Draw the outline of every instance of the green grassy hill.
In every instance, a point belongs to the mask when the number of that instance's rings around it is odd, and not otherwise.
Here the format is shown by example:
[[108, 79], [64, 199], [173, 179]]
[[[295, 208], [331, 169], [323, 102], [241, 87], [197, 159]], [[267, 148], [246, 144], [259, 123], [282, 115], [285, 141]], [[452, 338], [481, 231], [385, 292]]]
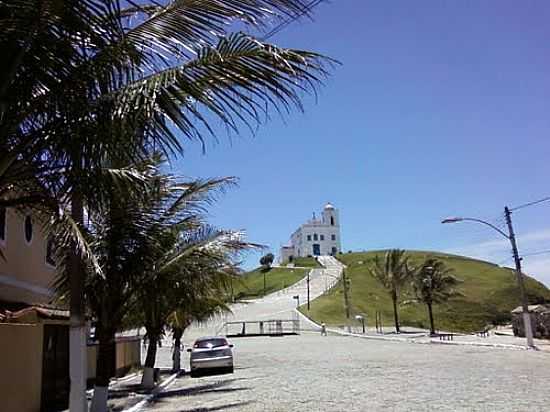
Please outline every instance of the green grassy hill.
[[[286, 268], [273, 267], [265, 273], [266, 281], [266, 293], [269, 294], [292, 285], [304, 277], [308, 273], [308, 269]], [[260, 267], [243, 275], [238, 281], [234, 283], [234, 295], [236, 299], [251, 298], [259, 297], [263, 295], [263, 291], [264, 273]]]
[[300, 267], [317, 268], [322, 266], [317, 262], [317, 260], [312, 257], [295, 257], [293, 263], [298, 267]]
[[[464, 282], [459, 287], [464, 296], [434, 307], [434, 313], [436, 328], [442, 330], [472, 332], [492, 323], [504, 323], [510, 319], [510, 310], [519, 305], [519, 301], [515, 274], [512, 269], [500, 267], [491, 263], [459, 256], [433, 252], [409, 251], [412, 262], [421, 262], [427, 255], [443, 260], [447, 266], [455, 270], [455, 275]], [[391, 300], [384, 288], [373, 278], [368, 269], [377, 253], [383, 257], [384, 251], [342, 254], [336, 257], [349, 267], [346, 272], [351, 281], [351, 302], [353, 315], [366, 313], [368, 326], [374, 326], [375, 311], [381, 311], [384, 324], [389, 326], [393, 324], [393, 314]], [[309, 315], [316, 321], [334, 325], [341, 325], [345, 323], [343, 309], [343, 291], [341, 282], [326, 295], [314, 300]], [[413, 303], [400, 306], [399, 311], [402, 325], [428, 328], [427, 310], [424, 305]], [[539, 282], [531, 278], [526, 278], [526, 285], [530, 303], [540, 303], [546, 300], [550, 302], [550, 290]], [[405, 290], [400, 301], [405, 301], [413, 297], [409, 290]], [[308, 313], [302, 308], [303, 313]]]

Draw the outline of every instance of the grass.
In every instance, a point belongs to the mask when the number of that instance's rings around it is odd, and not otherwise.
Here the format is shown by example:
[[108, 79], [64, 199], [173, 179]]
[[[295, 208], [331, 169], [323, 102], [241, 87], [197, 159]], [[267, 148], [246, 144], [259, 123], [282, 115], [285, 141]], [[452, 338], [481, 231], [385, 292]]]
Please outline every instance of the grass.
[[297, 267], [301, 267], [316, 268], [321, 267], [321, 266], [314, 257], [295, 257], [293, 261], [293, 262]]
[[[409, 251], [413, 264], [429, 256], [443, 260], [448, 267], [453, 268], [457, 277], [463, 281], [459, 288], [464, 296], [434, 307], [435, 328], [440, 330], [470, 332], [478, 330], [492, 323], [504, 323], [510, 320], [510, 310], [520, 305], [515, 274], [513, 270], [490, 263], [465, 257], [433, 252]], [[346, 273], [351, 282], [351, 295], [352, 314], [366, 314], [368, 326], [374, 326], [375, 311], [381, 311], [384, 325], [393, 326], [393, 313], [391, 300], [385, 289], [373, 278], [368, 269], [376, 255], [383, 255], [384, 251], [375, 251], [337, 255], [338, 259], [348, 266]], [[335, 325], [345, 325], [343, 309], [343, 291], [341, 282], [327, 294], [313, 301], [309, 316], [319, 322]], [[399, 311], [401, 324], [428, 329], [429, 325], [426, 306], [421, 303], [400, 304]], [[526, 278], [526, 289], [531, 304], [550, 301], [550, 291], [541, 283], [531, 278]], [[402, 302], [414, 298], [409, 290], [405, 290], [400, 298]]]
[[[272, 293], [285, 288], [295, 283], [301, 279], [307, 274], [308, 270], [295, 268], [285, 268], [275, 267], [265, 272], [266, 284], [266, 294]], [[264, 273], [262, 268], [258, 268], [243, 275], [241, 279], [234, 284], [234, 294], [236, 299], [250, 298], [254, 298], [262, 296], [264, 291]]]

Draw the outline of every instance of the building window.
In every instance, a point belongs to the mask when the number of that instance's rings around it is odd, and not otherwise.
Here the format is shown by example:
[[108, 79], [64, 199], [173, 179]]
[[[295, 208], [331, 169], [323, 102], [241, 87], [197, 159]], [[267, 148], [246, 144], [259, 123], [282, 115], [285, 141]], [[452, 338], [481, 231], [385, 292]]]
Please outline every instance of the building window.
[[335, 226], [334, 225], [334, 218], [332, 215], [330, 219], [331, 225]]
[[6, 237], [6, 225], [7, 217], [6, 208], [4, 207], [0, 207], [0, 241], [5, 241]]
[[324, 236], [322, 233], [320, 236], [320, 240], [323, 241], [324, 241]]
[[318, 235], [315, 233], [313, 236], [314, 241], [317, 241], [318, 239]]
[[336, 240], [336, 235], [334, 234], [331, 235], [331, 240], [334, 241]]
[[33, 233], [33, 225], [31, 216], [26, 216], [25, 218], [24, 225], [25, 240], [29, 243], [32, 241]]
[[311, 235], [307, 235], [307, 241], [311, 241]]
[[332, 247], [332, 255], [336, 255], [337, 253], [337, 249], [336, 247]]
[[50, 236], [47, 241], [46, 246], [46, 263], [52, 266], [55, 266], [55, 244], [53, 238]]

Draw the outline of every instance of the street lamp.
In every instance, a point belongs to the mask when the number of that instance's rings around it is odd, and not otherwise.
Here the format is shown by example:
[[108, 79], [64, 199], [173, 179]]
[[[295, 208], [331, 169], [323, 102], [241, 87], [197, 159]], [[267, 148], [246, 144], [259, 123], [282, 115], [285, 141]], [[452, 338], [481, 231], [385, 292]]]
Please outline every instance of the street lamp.
[[515, 263], [516, 273], [522, 307], [523, 315], [524, 328], [527, 341], [527, 346], [531, 348], [535, 348], [527, 300], [521, 267], [521, 259], [519, 256], [515, 235], [513, 229], [511, 218], [511, 212], [507, 206], [504, 211], [508, 230], [508, 234], [492, 224], [483, 220], [475, 218], [461, 217], [453, 217], [442, 220], [443, 224], [460, 222], [465, 221], [471, 221], [483, 224], [490, 227], [504, 237], [510, 241]]
[[310, 308], [310, 276], [311, 270], [309, 270], [307, 276], [307, 309], [309, 312]]
[[364, 316], [360, 315], [356, 315], [355, 318], [357, 320], [361, 322], [362, 324], [362, 333], [365, 334], [365, 321]]
[[299, 300], [299, 295], [295, 295], [294, 294], [293, 299], [296, 299], [297, 300], [297, 304], [296, 308], [299, 308], [300, 305]]
[[[348, 332], [351, 332], [350, 318], [351, 316], [351, 307], [349, 293], [349, 289], [351, 282], [349, 278], [346, 275], [345, 271], [343, 269], [342, 273], [341, 278], [336, 276], [331, 275], [326, 272], [324, 276], [328, 276], [337, 280], [342, 280], [343, 285], [344, 303], [344, 311], [347, 323]], [[327, 289], [325, 286], [325, 292]], [[326, 283], [326, 277], [325, 278]]]

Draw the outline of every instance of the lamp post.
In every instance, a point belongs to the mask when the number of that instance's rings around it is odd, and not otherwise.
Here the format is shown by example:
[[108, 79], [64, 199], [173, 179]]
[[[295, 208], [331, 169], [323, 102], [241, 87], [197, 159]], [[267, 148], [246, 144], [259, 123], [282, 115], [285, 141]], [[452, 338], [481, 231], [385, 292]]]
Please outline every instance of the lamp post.
[[299, 308], [300, 305], [299, 300], [299, 295], [295, 295], [294, 294], [293, 299], [297, 300], [297, 304], [296, 308]]
[[351, 316], [351, 308], [349, 296], [349, 287], [351, 282], [350, 281], [346, 276], [345, 270], [343, 270], [342, 275], [343, 284], [344, 298], [345, 314], [347, 322], [347, 326], [348, 332], [351, 332], [350, 318]]
[[361, 322], [362, 324], [362, 333], [365, 334], [365, 321], [364, 316], [360, 315], [356, 315], [355, 318], [357, 320]]
[[308, 271], [307, 280], [307, 309], [309, 312], [310, 308], [310, 275], [311, 271], [312, 270]]
[[[341, 278], [336, 276], [330, 275], [325, 272], [325, 285], [326, 283], [326, 277], [330, 277], [339, 280], [341, 279], [343, 283], [344, 301], [344, 313], [347, 320], [347, 327], [349, 332], [351, 331], [350, 320], [351, 313], [351, 309], [349, 293], [350, 280], [346, 276], [345, 272], [343, 269]], [[325, 286], [325, 292], [328, 292], [327, 286]]]
[[504, 212], [508, 229], [508, 233], [506, 233], [490, 223], [480, 219], [464, 217], [455, 217], [444, 219], [441, 223], [445, 224], [450, 223], [455, 223], [465, 221], [471, 221], [483, 224], [490, 227], [504, 237], [510, 241], [515, 263], [516, 273], [522, 308], [525, 334], [527, 342], [527, 346], [531, 348], [535, 348], [531, 323], [528, 307], [527, 297], [526, 297], [522, 271], [521, 268], [521, 259], [518, 252], [516, 240], [511, 219], [511, 212], [508, 207], [505, 207]]

